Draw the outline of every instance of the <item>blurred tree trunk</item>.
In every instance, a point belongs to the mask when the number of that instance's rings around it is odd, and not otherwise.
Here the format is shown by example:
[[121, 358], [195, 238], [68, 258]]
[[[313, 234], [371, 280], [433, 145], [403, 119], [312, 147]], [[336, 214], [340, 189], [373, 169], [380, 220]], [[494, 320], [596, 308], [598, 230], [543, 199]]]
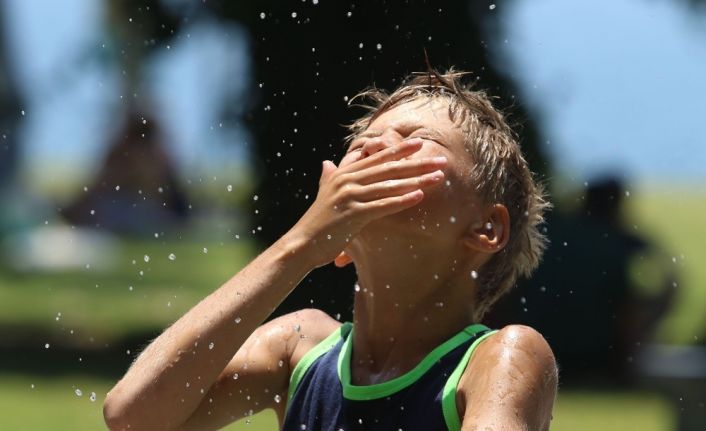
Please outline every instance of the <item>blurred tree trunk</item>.
[[[16, 83], [12, 74], [7, 48], [7, 26], [3, 25], [0, 29], [0, 194], [10, 188], [14, 182], [19, 162], [19, 154], [16, 136], [16, 132], [21, 116], [22, 106]], [[4, 6], [0, 6], [0, 23], [4, 23], [5, 17]]]

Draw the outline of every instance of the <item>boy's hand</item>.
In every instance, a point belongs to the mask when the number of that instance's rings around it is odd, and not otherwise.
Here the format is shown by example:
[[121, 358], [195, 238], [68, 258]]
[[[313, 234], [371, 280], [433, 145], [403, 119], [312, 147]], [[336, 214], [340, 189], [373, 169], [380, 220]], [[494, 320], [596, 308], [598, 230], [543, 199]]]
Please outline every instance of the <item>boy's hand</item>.
[[404, 159], [422, 149], [422, 139], [415, 138], [397, 144], [341, 167], [328, 160], [324, 161], [316, 200], [289, 233], [297, 236], [302, 234], [304, 239], [310, 242], [309, 246], [316, 267], [325, 265], [333, 260], [361, 230], [370, 221], [402, 211], [419, 203], [424, 197], [423, 189], [440, 183], [445, 176], [441, 170], [447, 163], [446, 157], [437, 157]]

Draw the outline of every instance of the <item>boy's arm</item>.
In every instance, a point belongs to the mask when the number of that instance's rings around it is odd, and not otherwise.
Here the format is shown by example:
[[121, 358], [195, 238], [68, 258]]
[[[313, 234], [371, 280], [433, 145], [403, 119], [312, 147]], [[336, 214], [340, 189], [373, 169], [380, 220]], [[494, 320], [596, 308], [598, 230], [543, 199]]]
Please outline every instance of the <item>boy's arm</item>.
[[510, 325], [490, 337], [478, 346], [459, 384], [458, 402], [463, 424], [462, 430], [467, 431], [491, 429], [501, 431], [549, 430], [558, 382], [558, 372], [556, 363], [551, 349], [542, 336], [532, 328], [519, 325]]
[[[151, 430], [164, 430], [175, 429], [186, 421], [203, 401], [207, 392], [249, 337], [313, 266], [306, 253], [297, 250], [303, 246], [285, 237], [264, 252], [224, 285], [204, 299], [166, 330], [141, 353], [126, 374], [107, 395], [104, 406], [104, 416], [110, 429]], [[266, 353], [273, 358], [284, 358], [288, 348], [292, 348], [291, 341], [285, 344], [272, 343], [274, 349]], [[256, 355], [259, 363], [264, 363], [271, 359], [261, 353]], [[289, 341], [286, 333], [280, 335], [281, 341]], [[271, 379], [277, 380], [277, 376], [269, 376], [263, 383]], [[281, 387], [273, 387], [273, 391], [282, 391]]]
[[336, 330], [341, 324], [320, 310], [312, 309], [305, 309], [275, 319], [258, 328], [248, 339], [221, 373], [218, 379], [206, 393], [202, 402], [183, 425], [179, 427], [179, 431], [198, 431], [219, 429], [236, 420], [244, 418], [264, 409], [271, 408], [275, 411], [281, 425], [284, 420], [290, 374], [304, 354]]
[[[432, 158], [404, 159], [422, 148], [422, 139], [412, 139], [338, 167], [330, 161], [324, 162], [317, 198], [307, 212], [290, 231], [222, 286], [199, 303], [166, 330], [141, 353], [126, 374], [107, 395], [104, 405], [104, 418], [111, 429], [150, 430], [174, 430], [188, 423], [197, 426], [191, 418], [207, 399], [206, 394], [219, 379], [246, 341], [309, 271], [332, 261], [360, 231], [370, 221], [410, 208], [420, 202], [424, 194], [421, 189], [441, 183], [444, 175], [436, 170], [445, 166], [446, 161]], [[288, 371], [283, 370], [272, 373], [266, 368], [274, 360], [290, 360], [297, 349], [292, 343], [282, 343], [275, 338], [263, 341], [253, 336], [249, 349], [255, 361], [250, 372], [252, 385], [278, 392], [286, 390]], [[270, 326], [264, 329], [262, 335], [269, 335]], [[242, 411], [246, 406], [238, 405], [233, 409]], [[284, 338], [291, 339], [291, 335], [283, 334]], [[249, 354], [244, 351], [240, 359]]]

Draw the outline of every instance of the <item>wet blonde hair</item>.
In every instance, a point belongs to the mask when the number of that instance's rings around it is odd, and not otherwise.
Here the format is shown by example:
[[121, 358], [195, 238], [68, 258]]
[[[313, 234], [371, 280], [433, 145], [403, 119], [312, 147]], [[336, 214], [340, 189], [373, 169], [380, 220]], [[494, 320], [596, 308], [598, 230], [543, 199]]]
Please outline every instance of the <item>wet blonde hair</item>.
[[478, 322], [497, 299], [510, 290], [520, 275], [528, 277], [538, 265], [547, 244], [547, 238], [539, 229], [544, 220], [544, 213], [552, 205], [546, 200], [544, 188], [535, 178], [521, 152], [517, 137], [501, 112], [494, 108], [487, 94], [463, 84], [461, 78], [468, 73], [451, 70], [443, 74], [433, 70], [410, 75], [404, 83], [391, 94], [377, 88], [369, 88], [356, 95], [349, 103], [366, 109], [367, 113], [348, 126], [350, 133], [346, 140], [348, 144], [365, 130], [379, 115], [401, 104], [424, 98], [432, 100], [439, 99], [448, 102], [450, 119], [461, 127], [467, 148], [475, 164], [471, 178], [477, 192], [486, 204], [502, 203], [508, 210], [510, 219], [510, 237], [505, 247], [494, 255], [478, 272], [477, 285], [474, 304], [474, 317]]

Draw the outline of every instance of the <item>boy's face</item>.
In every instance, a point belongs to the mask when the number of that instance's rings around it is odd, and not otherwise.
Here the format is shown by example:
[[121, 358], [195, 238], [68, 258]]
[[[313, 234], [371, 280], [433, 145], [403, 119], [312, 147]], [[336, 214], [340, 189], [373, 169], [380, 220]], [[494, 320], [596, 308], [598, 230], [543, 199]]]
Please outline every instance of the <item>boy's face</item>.
[[374, 120], [366, 130], [353, 140], [347, 152], [340, 162], [340, 166], [344, 166], [407, 139], [419, 138], [423, 140], [422, 148], [408, 158], [412, 159], [426, 157], [445, 156], [449, 161], [444, 169], [445, 179], [440, 185], [424, 190], [425, 198], [418, 205], [400, 213], [412, 220], [414, 224], [430, 233], [437, 234], [442, 230], [458, 231], [469, 225], [478, 214], [472, 209], [480, 204], [470, 179], [474, 163], [466, 148], [464, 136], [460, 128], [449, 117], [449, 104], [442, 99], [433, 99], [421, 98], [397, 106], [383, 113]]

